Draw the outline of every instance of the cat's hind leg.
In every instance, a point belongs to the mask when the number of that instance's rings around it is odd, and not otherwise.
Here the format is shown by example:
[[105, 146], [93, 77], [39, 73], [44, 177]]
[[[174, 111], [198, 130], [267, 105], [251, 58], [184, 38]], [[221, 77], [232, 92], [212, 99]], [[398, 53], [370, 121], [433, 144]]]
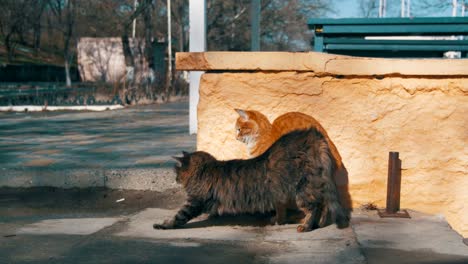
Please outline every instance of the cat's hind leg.
[[312, 208], [308, 207], [301, 207], [300, 210], [302, 210], [305, 215], [305, 216], [302, 222], [303, 223], [298, 226], [297, 227], [297, 232], [306, 232], [311, 231], [318, 228], [319, 227], [320, 211], [321, 211], [319, 207], [317, 206], [316, 206]]
[[275, 206], [275, 212], [276, 210], [275, 216], [271, 218], [270, 222], [274, 225], [275, 224], [282, 225], [286, 223], [287, 209], [287, 204], [282, 202], [278, 202]]
[[193, 200], [188, 200], [186, 203], [178, 212], [172, 219], [164, 221], [163, 224], [154, 224], [153, 227], [155, 229], [173, 229], [181, 226], [185, 224], [192, 219], [198, 216], [203, 212], [203, 207], [204, 209], [203, 203], [200, 201], [195, 200], [191, 199]]
[[305, 232], [313, 230], [319, 227], [319, 222], [321, 218], [321, 214], [323, 209], [323, 198], [319, 188], [316, 187], [321, 183], [313, 178], [303, 178], [298, 186], [296, 194], [296, 204], [299, 209], [305, 214], [302, 224], [297, 227], [297, 232]]

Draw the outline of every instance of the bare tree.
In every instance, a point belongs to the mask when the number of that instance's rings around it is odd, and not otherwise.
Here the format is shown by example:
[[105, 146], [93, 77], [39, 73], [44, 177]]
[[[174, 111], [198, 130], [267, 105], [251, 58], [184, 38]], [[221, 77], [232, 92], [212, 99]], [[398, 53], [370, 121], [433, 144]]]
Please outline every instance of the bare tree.
[[[130, 70], [140, 66], [141, 53], [129, 38], [133, 20], [138, 17], [136, 40], [144, 40], [144, 57], [151, 66], [153, 57], [152, 46], [153, 42], [167, 36], [167, 0], [139, 0], [139, 5], [135, 10], [133, 6], [134, 0], [34, 0], [0, 0], [0, 36], [7, 50], [10, 62], [15, 54], [15, 46], [22, 42], [35, 49], [38, 57], [52, 58], [52, 63], [60, 63], [64, 65], [67, 85], [71, 85], [70, 66], [74, 65], [77, 39], [81, 37], [120, 37], [122, 41], [126, 67]], [[307, 18], [322, 16], [333, 8], [333, 2], [326, 0], [262, 0], [261, 38], [262, 50], [305, 50], [310, 49], [309, 41], [312, 36], [307, 28]], [[214, 0], [207, 0], [207, 34], [209, 50], [250, 50], [250, 22], [249, 15], [251, 0], [234, 0], [230, 1]], [[171, 24], [173, 36], [173, 51], [184, 51], [188, 49], [188, 0], [171, 0]], [[139, 90], [138, 84], [128, 83], [125, 85]], [[60, 58], [53, 55], [60, 53]], [[154, 87], [154, 91], [160, 88]]]
[[49, 0], [37, 0], [29, 4], [29, 6], [31, 9], [31, 14], [29, 17], [29, 23], [32, 27], [33, 31], [33, 46], [36, 54], [36, 56], [40, 48], [41, 43], [42, 27], [42, 17], [44, 13], [45, 9], [49, 3]]
[[188, 0], [177, 0], [172, 2], [172, 22], [175, 26], [174, 28], [176, 32], [176, 37], [175, 39], [177, 43], [177, 51], [183, 51], [188, 49], [188, 23], [189, 25], [188, 16]]
[[207, 0], [207, 40], [208, 50], [249, 50], [248, 38], [249, 34], [247, 30], [249, 26], [248, 23], [249, 20], [248, 13], [250, 1], [248, 0], [227, 1], [213, 0]]
[[433, 15], [440, 16], [442, 12], [447, 12], [448, 10], [452, 10], [451, 15], [461, 15], [464, 9], [468, 8], [468, 1], [464, 0], [452, 1], [454, 0], [413, 0], [411, 2], [412, 8], [411, 12], [417, 15], [423, 15], [421, 16], [429, 15]]
[[0, 5], [3, 8], [0, 8], [0, 35], [3, 39], [6, 48], [8, 61], [12, 62], [15, 52], [15, 48], [17, 43], [24, 40], [23, 34], [26, 27], [27, 21], [27, 15], [25, 12], [27, 9], [28, 1], [22, 0], [0, 0]]
[[134, 19], [135, 19], [145, 12], [147, 8], [150, 8], [152, 1], [150, 0], [145, 0], [140, 3], [135, 11], [131, 13], [131, 15], [124, 19], [121, 24], [122, 28], [122, 37], [121, 35], [122, 40], [126, 66], [134, 68], [135, 64], [134, 58], [132, 53], [131, 50], [129, 42], [130, 27], [132, 24]]
[[313, 36], [307, 27], [307, 20], [312, 17], [322, 17], [327, 13], [332, 11], [332, 1], [317, 0], [311, 1], [296, 0], [286, 1], [273, 0], [271, 1], [262, 1], [262, 16], [268, 18], [276, 17], [273, 19], [263, 19], [261, 22], [261, 38], [263, 50], [310, 50], [310, 40]]
[[122, 28], [122, 23], [131, 13], [131, 7], [128, 0], [80, 0], [79, 12], [77, 12], [75, 31], [77, 36], [82, 37], [84, 36], [89, 37], [110, 37], [121, 36]]
[[[314, 0], [310, 1], [300, 0], [283, 1], [279, 0], [262, 0], [261, 5], [262, 19], [260, 23], [261, 39], [261, 44], [262, 50], [301, 50], [310, 49], [309, 44], [311, 36], [307, 26], [307, 18], [323, 16], [327, 12], [331, 11], [332, 2], [324, 0]], [[250, 24], [249, 13], [251, 1], [249, 0], [225, 1], [217, 0], [207, 0], [207, 38], [208, 50], [250, 50]]]
[[379, 4], [379, 0], [360, 0], [359, 5], [359, 7], [360, 15], [364, 17], [377, 17], [378, 15]]
[[72, 61], [74, 53], [71, 49], [72, 41], [73, 41], [75, 24], [76, 15], [76, 11], [78, 7], [78, 0], [53, 0], [50, 2], [50, 6], [53, 11], [58, 23], [57, 24], [57, 29], [62, 33], [63, 37], [63, 53], [65, 72], [66, 82], [66, 86], [70, 88], [71, 84], [70, 65]]

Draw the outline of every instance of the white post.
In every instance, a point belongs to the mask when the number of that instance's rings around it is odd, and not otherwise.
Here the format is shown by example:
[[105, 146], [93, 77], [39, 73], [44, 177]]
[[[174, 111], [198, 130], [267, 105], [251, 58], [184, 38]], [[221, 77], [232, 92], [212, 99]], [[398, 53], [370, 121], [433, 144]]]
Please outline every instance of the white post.
[[[133, 39], [135, 38], [136, 30], [136, 17], [133, 21], [132, 37]], [[138, 4], [138, 0], [134, 0], [134, 10], [135, 12]]]
[[[189, 0], [189, 19], [190, 31], [189, 52], [202, 52], [206, 51], [206, 0]], [[190, 74], [189, 103], [189, 133], [192, 134], [197, 133], [197, 107], [199, 99], [199, 90], [200, 78], [203, 72], [199, 71], [192, 71]]]

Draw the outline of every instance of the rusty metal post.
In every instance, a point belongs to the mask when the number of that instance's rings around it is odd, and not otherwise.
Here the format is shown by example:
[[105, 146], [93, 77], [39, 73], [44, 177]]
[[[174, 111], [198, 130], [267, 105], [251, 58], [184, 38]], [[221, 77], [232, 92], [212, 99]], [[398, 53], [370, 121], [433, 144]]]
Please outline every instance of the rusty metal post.
[[406, 210], [400, 211], [400, 202], [401, 180], [401, 161], [399, 158], [399, 152], [389, 152], [388, 172], [387, 189], [387, 194], [386, 207], [385, 211], [381, 210], [378, 211], [380, 217], [389, 217], [410, 218], [410, 217]]
[[389, 152], [388, 173], [387, 187], [387, 191], [386, 212], [389, 214], [393, 214], [400, 210], [400, 200], [401, 178], [401, 163], [399, 159], [399, 152]]

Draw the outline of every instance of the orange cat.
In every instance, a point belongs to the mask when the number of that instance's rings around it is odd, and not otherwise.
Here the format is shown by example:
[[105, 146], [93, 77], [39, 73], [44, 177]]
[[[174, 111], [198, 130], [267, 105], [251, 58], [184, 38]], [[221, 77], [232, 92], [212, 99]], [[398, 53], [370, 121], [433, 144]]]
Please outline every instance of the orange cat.
[[341, 205], [346, 209], [349, 218], [352, 208], [352, 200], [348, 188], [349, 183], [347, 170], [342, 162], [342, 159], [336, 147], [329, 137], [327, 133], [317, 120], [310, 116], [299, 112], [288, 112], [276, 118], [272, 125], [265, 115], [255, 110], [245, 110], [235, 109], [239, 116], [236, 122], [236, 139], [246, 144], [247, 146], [250, 158], [258, 156], [264, 152], [283, 135], [294, 130], [301, 129], [305, 129], [313, 127], [319, 131], [324, 137], [329, 145], [331, 153], [335, 160], [337, 169], [334, 175], [334, 179], [338, 192]]
[[299, 112], [289, 112], [278, 117], [274, 121], [272, 125], [263, 113], [253, 110], [245, 110], [235, 109], [239, 116], [236, 122], [236, 139], [246, 144], [251, 158], [258, 156], [264, 152], [277, 140], [282, 136], [294, 130], [301, 129], [305, 129], [313, 127], [323, 134], [330, 147], [332, 154], [335, 159], [336, 164], [338, 168], [342, 167], [342, 162], [341, 157], [336, 147], [329, 137], [327, 133], [317, 120], [310, 116]]

